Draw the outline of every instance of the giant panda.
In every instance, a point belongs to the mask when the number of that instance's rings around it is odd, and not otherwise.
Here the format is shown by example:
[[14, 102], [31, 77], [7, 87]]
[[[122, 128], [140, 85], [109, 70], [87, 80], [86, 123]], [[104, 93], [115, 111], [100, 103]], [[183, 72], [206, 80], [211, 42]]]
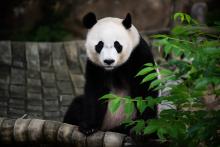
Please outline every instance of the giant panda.
[[[64, 122], [70, 124], [79, 125], [80, 131], [86, 135], [89, 135], [93, 133], [97, 130], [109, 131], [113, 131], [121, 133], [129, 134], [132, 128], [126, 127], [121, 123], [125, 120], [126, 116], [124, 112], [124, 106], [122, 102], [117, 111], [112, 114], [108, 109], [110, 102], [106, 103], [101, 102], [99, 98], [106, 94], [111, 93], [118, 95], [122, 97], [126, 96], [130, 96], [133, 98], [140, 96], [144, 98], [148, 96], [157, 97], [158, 93], [155, 91], [148, 90], [149, 83], [144, 84], [140, 84], [143, 77], [134, 77], [143, 67], [144, 63], [150, 63], [154, 64], [154, 59], [152, 54], [148, 45], [141, 36], [138, 31], [132, 23], [131, 15], [128, 13], [124, 19], [109, 17], [97, 20], [94, 13], [91, 12], [84, 16], [83, 21], [84, 26], [88, 29], [85, 45], [87, 54], [86, 72], [85, 76], [86, 80], [84, 91], [84, 95], [76, 97], [68, 109], [64, 118]], [[132, 119], [142, 119], [146, 120], [157, 116], [156, 110], [146, 109], [144, 113], [140, 114], [137, 110], [132, 115]]]

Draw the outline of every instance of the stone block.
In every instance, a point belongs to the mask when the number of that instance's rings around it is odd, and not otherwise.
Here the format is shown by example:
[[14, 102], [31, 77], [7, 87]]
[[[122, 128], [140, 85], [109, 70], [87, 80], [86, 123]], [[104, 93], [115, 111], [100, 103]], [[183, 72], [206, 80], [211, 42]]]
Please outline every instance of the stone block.
[[16, 118], [21, 117], [25, 114], [25, 110], [24, 109], [12, 108], [10, 106], [8, 113], [8, 115], [12, 118]]
[[57, 71], [67, 70], [68, 66], [67, 68], [67, 61], [64, 49], [63, 43], [53, 43], [52, 46], [52, 54], [53, 62], [53, 66], [56, 72]]
[[27, 70], [27, 77], [29, 78], [36, 79], [40, 79], [40, 72], [35, 70]]
[[0, 97], [7, 98], [9, 97], [9, 90], [0, 90]]
[[28, 113], [27, 111], [28, 117], [28, 118], [41, 119], [43, 119], [43, 112], [37, 111], [29, 111]]
[[41, 76], [42, 82], [44, 87], [55, 87], [56, 86], [55, 79], [55, 74], [51, 72], [41, 72]]
[[76, 43], [79, 55], [80, 54], [81, 55], [82, 54], [86, 54], [85, 41], [83, 40], [78, 40]]
[[7, 107], [0, 107], [0, 117], [7, 117], [8, 116], [7, 113]]
[[43, 110], [43, 105], [42, 104], [40, 105], [34, 105], [28, 104], [27, 107], [27, 111], [30, 112], [42, 112]]
[[68, 106], [61, 106], [60, 111], [61, 109], [61, 115], [64, 116], [65, 116], [67, 109], [68, 111]]
[[58, 100], [44, 100], [44, 103], [45, 111], [59, 111], [59, 104]]
[[38, 101], [42, 101], [42, 94], [41, 93], [37, 93], [29, 92], [28, 90], [27, 95], [27, 100], [29, 101], [30, 99], [30, 101], [34, 100]]
[[25, 70], [16, 68], [12, 68], [11, 71], [11, 84], [18, 84], [25, 85], [25, 81], [26, 77], [25, 74]]
[[45, 100], [46, 99], [58, 99], [58, 90], [55, 88], [49, 88], [43, 87], [43, 92]]
[[53, 119], [53, 121], [56, 117], [59, 121], [60, 117], [60, 112], [58, 111], [44, 111], [44, 117], [47, 119]]
[[29, 70], [36, 71], [40, 71], [40, 67], [39, 54], [38, 47], [37, 43], [33, 43], [27, 42], [26, 45], [26, 53], [27, 67]]
[[34, 79], [28, 78], [27, 81], [27, 90], [28, 92], [39, 93], [41, 92], [41, 83], [40, 79]]
[[4, 98], [1, 98], [0, 96], [0, 117], [7, 117], [8, 101], [8, 100]]
[[57, 86], [58, 88], [60, 93], [63, 94], [72, 94], [73, 92], [73, 87], [71, 82], [61, 81], [57, 81]]
[[67, 59], [67, 62], [68, 66], [72, 73], [79, 73], [77, 74], [81, 73], [81, 70], [79, 66], [78, 53], [77, 47], [75, 42], [65, 42], [64, 45], [65, 50]]
[[39, 50], [40, 60], [41, 71], [51, 71], [53, 70], [52, 57], [51, 43], [39, 43], [38, 46]]
[[81, 88], [75, 87], [75, 95], [78, 96], [83, 94], [84, 92], [84, 88]]
[[83, 88], [85, 83], [85, 79], [83, 75], [77, 74], [70, 74], [72, 82], [73, 82], [74, 88], [76, 87], [81, 88]]
[[64, 69], [63, 70], [57, 71], [56, 74], [56, 79], [58, 80], [65, 81], [69, 81], [70, 79], [69, 75], [68, 70]]
[[34, 79], [28, 78], [27, 81], [27, 90], [28, 92], [39, 93], [41, 92], [41, 80], [39, 79]]
[[74, 96], [72, 95], [60, 95], [60, 102], [62, 106], [69, 106], [73, 100]]
[[25, 69], [26, 67], [27, 62], [26, 61], [25, 51], [26, 51], [25, 47], [25, 43], [23, 42], [12, 42], [12, 65], [15, 67], [19, 67]]
[[84, 54], [83, 54], [79, 56], [79, 60], [80, 66], [83, 72], [84, 75], [86, 70], [87, 56]]
[[41, 80], [39, 79], [34, 79], [28, 78], [27, 81], [28, 86], [35, 87], [41, 87]]
[[23, 99], [10, 98], [9, 103], [9, 107], [12, 108], [25, 109], [25, 100]]
[[58, 106], [59, 104], [58, 100], [44, 100], [44, 104], [46, 107], [49, 106], [54, 105], [58, 107], [60, 106]]
[[26, 87], [22, 85], [11, 85], [10, 88], [11, 97], [15, 97], [22, 98], [26, 96]]
[[0, 74], [0, 84], [9, 84], [9, 78], [10, 80], [9, 75], [1, 74]]
[[11, 69], [10, 71], [10, 66], [4, 66], [0, 65], [0, 84], [9, 84], [10, 79], [10, 75]]
[[0, 98], [0, 108], [6, 108], [7, 109], [8, 104], [7, 99]]
[[7, 41], [0, 41], [0, 64], [7, 65], [11, 65], [12, 58], [11, 53], [11, 42]]
[[7, 84], [0, 84], [0, 90], [5, 91], [6, 89], [6, 92], [9, 88], [9, 85]]

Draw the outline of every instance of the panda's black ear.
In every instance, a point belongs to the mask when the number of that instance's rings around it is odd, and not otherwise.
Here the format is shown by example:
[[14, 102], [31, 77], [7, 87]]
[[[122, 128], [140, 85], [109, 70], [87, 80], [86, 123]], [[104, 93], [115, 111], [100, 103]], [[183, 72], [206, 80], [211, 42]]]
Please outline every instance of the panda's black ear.
[[132, 23], [131, 16], [129, 12], [126, 16], [126, 17], [122, 22], [122, 23], [126, 29], [129, 29], [131, 27]]
[[84, 26], [88, 29], [92, 28], [97, 22], [95, 14], [91, 12], [90, 12], [83, 17], [83, 22]]

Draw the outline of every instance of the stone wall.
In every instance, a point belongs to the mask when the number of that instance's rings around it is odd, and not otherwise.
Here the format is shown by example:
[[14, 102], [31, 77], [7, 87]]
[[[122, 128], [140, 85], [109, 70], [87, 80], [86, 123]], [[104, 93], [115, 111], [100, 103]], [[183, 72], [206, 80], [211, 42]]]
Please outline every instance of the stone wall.
[[62, 120], [64, 114], [68, 106], [76, 95], [83, 93], [84, 80], [85, 65], [86, 59], [84, 45], [83, 41], [64, 42], [54, 43], [13, 42], [5, 41], [1, 41], [0, 44], [0, 117], [18, 118], [26, 114], [31, 118], [41, 118], [55, 120]]

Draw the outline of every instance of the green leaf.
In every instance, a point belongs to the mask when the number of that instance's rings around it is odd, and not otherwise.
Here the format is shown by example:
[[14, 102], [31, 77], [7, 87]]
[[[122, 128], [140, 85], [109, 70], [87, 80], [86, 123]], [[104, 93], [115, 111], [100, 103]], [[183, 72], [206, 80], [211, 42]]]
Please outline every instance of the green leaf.
[[158, 136], [161, 141], [162, 141], [166, 140], [164, 135], [167, 133], [166, 129], [161, 127], [162, 128], [158, 128], [157, 133]]
[[175, 19], [176, 21], [179, 16], [182, 23], [184, 20], [184, 13], [175, 13], [174, 16], [174, 21]]
[[132, 100], [130, 99], [126, 99], [125, 102], [125, 109], [124, 110], [125, 112], [128, 116], [129, 118], [131, 115], [134, 111], [134, 104]]
[[148, 125], [144, 130], [144, 135], [147, 134], [151, 134], [155, 132], [156, 132], [156, 131], [158, 127], [155, 125]]
[[158, 75], [158, 73], [154, 72], [156, 73], [152, 73], [148, 75], [142, 80], [141, 84], [148, 81], [155, 79]]
[[119, 98], [119, 97], [115, 95], [110, 93], [111, 94], [107, 94], [101, 97], [100, 100], [108, 99], [112, 99]]
[[169, 44], [167, 44], [164, 49], [165, 54], [166, 56], [171, 52], [172, 46]]
[[149, 87], [149, 89], [151, 89], [161, 84], [161, 79], [157, 79], [153, 81], [152, 81]]
[[126, 127], [128, 127], [133, 125], [137, 122], [133, 120], [125, 120], [121, 123], [124, 124], [125, 124]]
[[191, 21], [191, 19], [190, 15], [186, 14], [185, 13], [185, 17], [188, 23], [189, 25]]
[[154, 68], [150, 67], [146, 67], [148, 68], [144, 68], [140, 71], [138, 73], [136, 76], [139, 76], [144, 75], [154, 70]]
[[180, 56], [181, 55], [181, 51], [179, 47], [173, 47], [173, 52], [176, 56]]
[[136, 126], [131, 129], [134, 130], [136, 133], [137, 134], [141, 133], [145, 126], [145, 121], [143, 120], [138, 120], [136, 125], [134, 125]]
[[152, 35], [152, 37], [157, 38], [162, 38], [160, 39], [164, 38], [168, 38], [168, 36], [161, 34], [155, 34], [157, 35]]
[[148, 66], [152, 67], [154, 65], [151, 63], [147, 63], [145, 64], [144, 65], [144, 66]]
[[154, 109], [154, 107], [157, 103], [156, 99], [153, 98], [149, 96], [146, 98], [147, 102], [147, 107], [151, 107], [149, 108]]
[[137, 107], [141, 114], [142, 113], [143, 113], [147, 106], [145, 101], [141, 99], [143, 98], [139, 97], [138, 96], [137, 103]]
[[220, 55], [220, 47], [205, 47], [207, 48], [203, 48], [203, 52], [206, 54], [215, 55]]
[[205, 89], [208, 85], [209, 81], [205, 78], [199, 78], [199, 79], [195, 81], [195, 89]]
[[121, 100], [120, 98], [117, 98], [110, 101], [110, 112], [113, 113], [119, 108]]
[[156, 87], [152, 90], [155, 91], [162, 90], [166, 87], [164, 85], [160, 85]]
[[159, 70], [159, 73], [165, 76], [172, 75], [174, 73], [170, 70], [166, 69], [161, 69], [163, 70]]

